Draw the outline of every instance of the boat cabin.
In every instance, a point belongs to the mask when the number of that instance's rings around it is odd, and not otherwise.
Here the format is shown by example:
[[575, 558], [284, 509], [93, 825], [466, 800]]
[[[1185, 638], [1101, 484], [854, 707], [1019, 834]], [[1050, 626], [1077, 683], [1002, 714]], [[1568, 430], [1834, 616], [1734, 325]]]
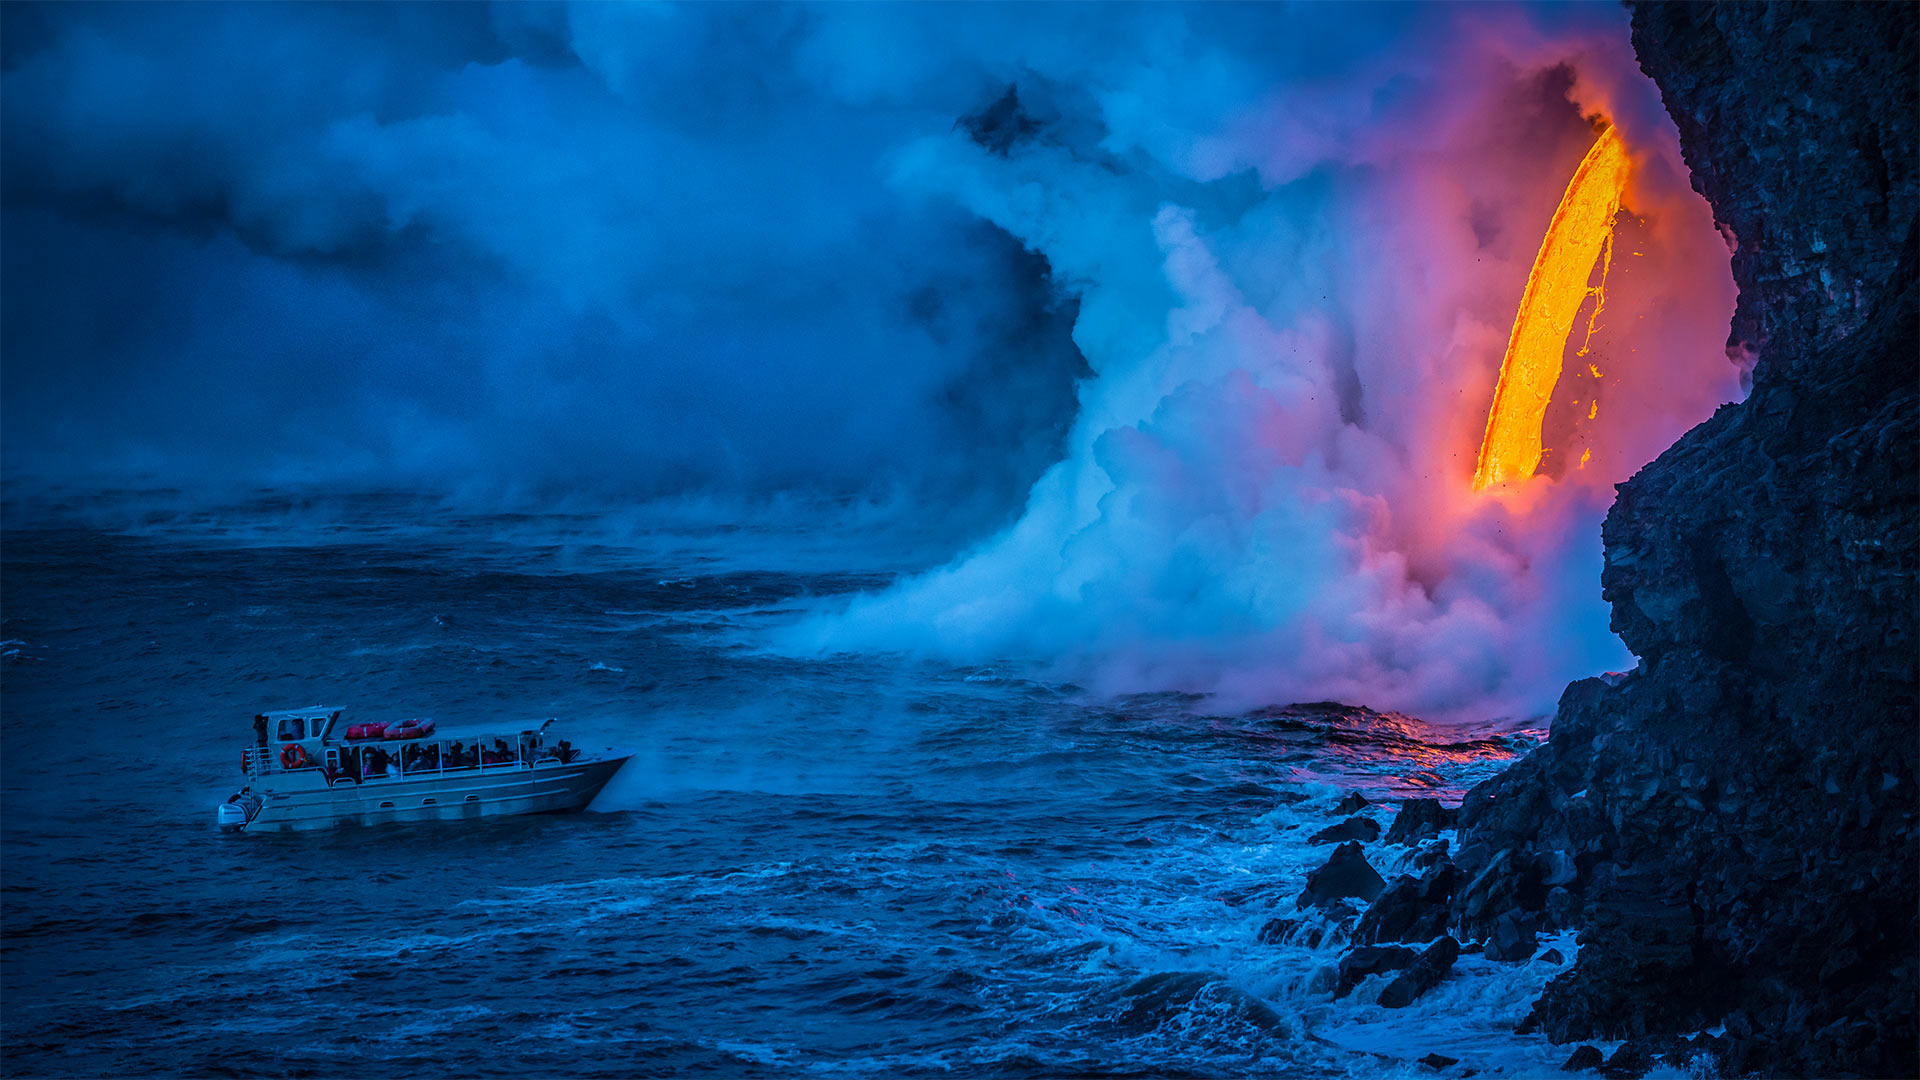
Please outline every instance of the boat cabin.
[[344, 781], [354, 784], [415, 778], [465, 770], [488, 771], [505, 768], [531, 768], [537, 764], [568, 763], [579, 753], [563, 740], [549, 747], [544, 732], [551, 719], [503, 733], [496, 729], [439, 731], [432, 719], [349, 724], [344, 721], [345, 707], [318, 706], [257, 714], [254, 720], [255, 744], [243, 752], [243, 770], [255, 780], [286, 774], [318, 775], [329, 786]]
[[314, 706], [307, 708], [257, 714], [253, 721], [257, 740], [262, 745], [325, 739], [330, 729], [344, 711], [344, 707]]

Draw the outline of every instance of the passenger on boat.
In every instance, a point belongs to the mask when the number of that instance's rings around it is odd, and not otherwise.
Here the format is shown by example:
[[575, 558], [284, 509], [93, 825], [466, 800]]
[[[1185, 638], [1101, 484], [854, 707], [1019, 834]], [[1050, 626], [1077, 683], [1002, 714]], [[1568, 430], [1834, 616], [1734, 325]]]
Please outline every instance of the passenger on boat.
[[578, 754], [566, 739], [558, 740], [556, 753], [562, 764], [568, 763]]
[[403, 774], [399, 760], [395, 757], [389, 756], [386, 771], [386, 775], [388, 779], [397, 780], [403, 778]]
[[466, 756], [464, 744], [459, 741], [453, 741], [447, 747], [447, 768], [460, 768], [467, 767], [468, 763]]
[[261, 748], [265, 748], [268, 744], [268, 724], [267, 717], [263, 714], [259, 714], [254, 718], [253, 725], [256, 735], [256, 745]]

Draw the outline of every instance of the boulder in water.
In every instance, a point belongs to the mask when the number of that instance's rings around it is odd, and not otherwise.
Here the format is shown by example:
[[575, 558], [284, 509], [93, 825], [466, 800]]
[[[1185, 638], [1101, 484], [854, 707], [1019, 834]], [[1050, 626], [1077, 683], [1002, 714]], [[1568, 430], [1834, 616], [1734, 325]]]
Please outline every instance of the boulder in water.
[[1408, 968], [1420, 955], [1411, 948], [1393, 945], [1364, 945], [1354, 949], [1340, 960], [1338, 984], [1334, 994], [1335, 999], [1345, 997], [1360, 982], [1369, 977]]
[[1286, 1030], [1286, 1021], [1261, 1000], [1228, 984], [1220, 975], [1208, 972], [1155, 972], [1137, 979], [1119, 991], [1120, 1007], [1112, 1022], [1120, 1031], [1135, 1035], [1150, 1031], [1196, 1007], [1212, 1010], [1223, 1009], [1246, 1023], [1266, 1031], [1281, 1032]]
[[1443, 839], [1424, 844], [1418, 852], [1413, 856], [1412, 864], [1415, 868], [1424, 869], [1443, 861], [1448, 861], [1449, 853], [1449, 842]]
[[1638, 1080], [1649, 1072], [1656, 1063], [1656, 1058], [1671, 1049], [1676, 1040], [1670, 1037], [1643, 1036], [1629, 1040], [1617, 1049], [1601, 1068], [1607, 1080]]
[[1140, 1034], [1152, 1030], [1172, 1015], [1188, 1007], [1194, 999], [1208, 984], [1219, 980], [1220, 976], [1206, 972], [1154, 972], [1135, 980], [1120, 991], [1124, 1004], [1114, 1019], [1115, 1025], [1128, 1034]]
[[1357, 792], [1350, 792], [1335, 806], [1335, 812], [1344, 815], [1352, 815], [1372, 803]]
[[1600, 1069], [1605, 1059], [1603, 1053], [1596, 1047], [1589, 1045], [1582, 1045], [1576, 1049], [1562, 1067], [1562, 1071], [1583, 1071]]
[[1565, 887], [1555, 887], [1548, 892], [1545, 902], [1545, 915], [1550, 927], [1563, 928], [1572, 926], [1577, 909], [1575, 899]]
[[1300, 926], [1300, 919], [1273, 918], [1264, 923], [1257, 935], [1257, 939], [1264, 944], [1282, 944], [1292, 932]]
[[1446, 809], [1437, 799], [1409, 799], [1402, 802], [1400, 810], [1387, 833], [1386, 843], [1409, 846], [1420, 841], [1438, 837], [1440, 832], [1454, 827], [1458, 812]]
[[1360, 921], [1354, 939], [1363, 943], [1392, 941], [1421, 942], [1432, 941], [1446, 932], [1449, 915], [1449, 904], [1458, 874], [1451, 863], [1443, 863], [1417, 878], [1410, 875], [1400, 877], [1374, 901]]
[[1347, 929], [1340, 921], [1351, 916], [1351, 910], [1341, 913], [1345, 905], [1336, 905], [1322, 913], [1325, 920], [1276, 918], [1268, 920], [1260, 929], [1257, 936], [1259, 941], [1266, 944], [1283, 944], [1290, 941], [1308, 948], [1319, 948], [1329, 936], [1342, 933]]
[[1485, 954], [1489, 960], [1513, 963], [1522, 962], [1533, 957], [1538, 948], [1537, 938], [1533, 927], [1516, 912], [1510, 910], [1499, 917], [1486, 941]]
[[1380, 825], [1372, 819], [1356, 815], [1337, 825], [1331, 826], [1316, 833], [1310, 838], [1309, 843], [1313, 845], [1351, 841], [1370, 843], [1380, 836]]
[[1299, 908], [1322, 905], [1347, 897], [1357, 897], [1370, 903], [1377, 898], [1385, 887], [1385, 882], [1366, 860], [1359, 843], [1350, 841], [1337, 847], [1325, 865], [1308, 876], [1307, 887], [1296, 902]]
[[1460, 953], [1459, 943], [1450, 937], [1442, 937], [1430, 946], [1397, 978], [1382, 991], [1378, 1004], [1388, 1008], [1403, 1008], [1440, 983], [1451, 970]]

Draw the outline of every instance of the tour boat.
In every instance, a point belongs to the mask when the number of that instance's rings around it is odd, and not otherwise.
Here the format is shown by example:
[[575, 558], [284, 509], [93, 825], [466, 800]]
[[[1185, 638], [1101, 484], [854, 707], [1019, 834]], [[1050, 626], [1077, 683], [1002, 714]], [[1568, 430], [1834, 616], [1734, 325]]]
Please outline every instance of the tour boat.
[[563, 739], [549, 739], [551, 719], [529, 726], [443, 729], [430, 720], [347, 724], [343, 708], [326, 706], [265, 713], [254, 717], [255, 743], [243, 750], [241, 764], [250, 782], [217, 809], [221, 831], [274, 832], [583, 810], [628, 758], [610, 750], [586, 753]]

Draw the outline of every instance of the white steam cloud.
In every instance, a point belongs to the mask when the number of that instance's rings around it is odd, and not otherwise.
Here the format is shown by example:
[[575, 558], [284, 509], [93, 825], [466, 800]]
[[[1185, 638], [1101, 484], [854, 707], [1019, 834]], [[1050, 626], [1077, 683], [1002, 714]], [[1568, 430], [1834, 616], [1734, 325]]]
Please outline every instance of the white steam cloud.
[[[1734, 287], [1706, 204], [1688, 190], [1673, 131], [1631, 57], [1623, 14], [1583, 10], [1550, 27], [1519, 8], [1407, 17], [1364, 48], [1314, 66], [1283, 47], [1268, 66], [1239, 28], [1159, 13], [1101, 52], [1028, 53], [1017, 85], [1030, 121], [1000, 154], [963, 131], [913, 143], [893, 160], [900, 188], [957, 202], [1040, 251], [1082, 300], [1074, 335], [1096, 375], [1083, 383], [1068, 454], [1033, 487], [1020, 522], [956, 562], [808, 622], [789, 645], [820, 650], [901, 649], [960, 661], [1019, 661], [1106, 692], [1187, 688], [1241, 703], [1336, 698], [1453, 721], [1545, 713], [1566, 681], [1630, 662], [1598, 598], [1599, 523], [1616, 484], [1739, 389], [1723, 350]], [[1641, 219], [1623, 232], [1591, 362], [1602, 410], [1579, 436], [1590, 458], [1506, 495], [1475, 496], [1469, 481], [1510, 322], [1547, 221], [1593, 134], [1583, 117], [1600, 112], [1620, 126], [1637, 160], [1627, 204]]]

